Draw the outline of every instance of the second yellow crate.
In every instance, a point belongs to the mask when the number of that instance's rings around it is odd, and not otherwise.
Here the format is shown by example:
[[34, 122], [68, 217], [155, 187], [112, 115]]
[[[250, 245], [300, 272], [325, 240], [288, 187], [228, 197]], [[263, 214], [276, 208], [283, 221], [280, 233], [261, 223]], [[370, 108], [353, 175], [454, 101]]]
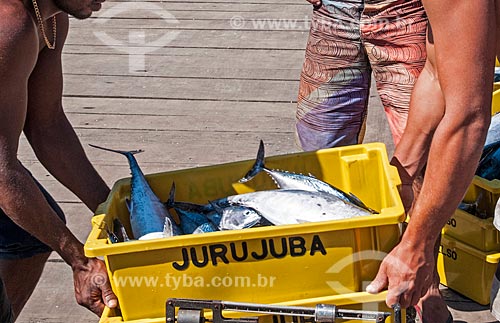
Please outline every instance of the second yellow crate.
[[444, 234], [441, 239], [440, 251], [438, 258], [437, 265], [441, 283], [446, 286], [482, 305], [487, 305], [490, 301], [490, 293], [492, 281], [494, 275], [500, 258], [500, 253], [496, 252], [483, 252], [465, 244]]
[[449, 220], [443, 229], [443, 233], [467, 244], [481, 251], [487, 252], [492, 251], [496, 251], [500, 252], [500, 232], [493, 226], [493, 218], [481, 219], [462, 210], [457, 209], [454, 214]]
[[477, 209], [487, 216], [483, 219], [459, 209], [456, 210], [454, 214], [443, 228], [443, 233], [482, 251], [500, 251], [500, 233], [493, 225], [493, 218], [496, 204], [500, 196], [500, 180], [494, 180], [490, 181], [475, 175], [468, 189], [464, 198], [464, 202], [469, 203], [473, 203], [477, 202]]

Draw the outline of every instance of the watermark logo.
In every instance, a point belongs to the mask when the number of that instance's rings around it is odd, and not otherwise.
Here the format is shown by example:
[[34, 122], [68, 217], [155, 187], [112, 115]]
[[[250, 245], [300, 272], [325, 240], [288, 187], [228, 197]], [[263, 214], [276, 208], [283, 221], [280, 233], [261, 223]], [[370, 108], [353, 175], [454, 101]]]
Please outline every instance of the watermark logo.
[[[373, 263], [379, 264], [387, 255], [387, 253], [381, 251], [373, 250], [367, 250], [359, 252], [344, 257], [335, 262], [326, 272], [328, 274], [340, 274], [345, 268], [353, 266], [354, 263], [361, 261], [373, 261]], [[357, 290], [352, 290], [350, 287], [346, 286], [340, 281], [326, 281], [327, 284], [338, 294], [354, 293]], [[372, 281], [364, 281], [360, 283], [362, 288], [363, 289]]]
[[[173, 30], [167, 30], [158, 38], [152, 41], [146, 42], [147, 36], [146, 31], [142, 30], [131, 30], [128, 31], [128, 39], [117, 39], [110, 35], [105, 31], [93, 31], [94, 35], [104, 44], [120, 52], [124, 52], [128, 54], [129, 62], [129, 72], [134, 73], [146, 72], [145, 63], [146, 54], [153, 52], [161, 48], [166, 46], [176, 38], [180, 32]], [[163, 22], [167, 24], [177, 24], [180, 22], [170, 12], [155, 3], [147, 2], [121, 2], [103, 11], [99, 15], [100, 18], [95, 20], [95, 24], [100, 25], [110, 24], [111, 19], [118, 18], [125, 12], [135, 12], [139, 10], [142, 12], [150, 12], [160, 17]]]
[[[385, 252], [376, 250], [365, 250], [339, 259], [325, 272], [327, 275], [343, 275], [346, 271], [349, 272], [349, 267], [357, 266], [357, 270], [363, 268], [371, 271], [373, 270], [378, 271], [381, 263], [386, 257], [393, 257]], [[337, 280], [327, 280], [326, 282], [329, 287], [337, 294], [355, 295], [359, 290], [353, 290], [353, 287], [344, 285], [343, 281]], [[362, 303], [362, 310], [369, 311], [375, 311], [379, 310], [377, 303], [383, 301], [375, 295], [373, 301], [367, 302], [365, 299]], [[359, 285], [363, 292], [372, 281], [360, 281], [358, 286], [356, 283], [354, 289], [357, 289]], [[409, 281], [402, 284], [401, 294], [407, 291], [410, 285]], [[393, 262], [397, 263], [402, 270], [406, 265], [397, 259], [393, 259]], [[353, 303], [359, 303], [360, 299], [352, 298]], [[353, 276], [359, 278], [360, 274], [359, 272]]]
[[254, 19], [252, 18], [248, 19], [240, 15], [236, 15], [230, 18], [229, 24], [232, 29], [269, 30], [289, 30], [304, 31], [310, 29], [310, 19], [307, 15], [302, 19], [288, 19], [284, 18], [274, 19], [267, 18], [259, 19]]
[[141, 275], [137, 276], [131, 275], [114, 277], [114, 282], [117, 287], [140, 288], [167, 288], [174, 291], [187, 288], [232, 288], [274, 288], [277, 277], [260, 274], [253, 276], [208, 276], [184, 274], [178, 274], [168, 273], [163, 276], [145, 276]]
[[390, 19], [383, 18], [367, 21], [363, 21], [348, 19], [344, 20], [316, 17], [312, 18], [307, 15], [300, 19], [292, 18], [249, 18], [239, 15], [235, 15], [228, 21], [231, 28], [236, 30], [240, 29], [253, 30], [269, 30], [274, 31], [278, 30], [285, 31], [299, 31], [320, 30], [324, 33], [336, 34], [355, 33], [359, 33], [360, 27], [366, 32], [374, 30], [379, 30], [390, 24], [401, 24], [401, 28], [405, 28], [406, 21], [397, 16]]

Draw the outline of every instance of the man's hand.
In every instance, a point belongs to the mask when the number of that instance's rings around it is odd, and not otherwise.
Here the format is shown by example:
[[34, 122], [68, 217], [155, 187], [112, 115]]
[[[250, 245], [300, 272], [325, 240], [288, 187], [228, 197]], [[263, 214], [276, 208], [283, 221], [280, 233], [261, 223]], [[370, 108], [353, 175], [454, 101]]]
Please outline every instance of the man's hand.
[[432, 282], [434, 271], [434, 254], [432, 246], [423, 250], [417, 250], [418, 248], [408, 245], [403, 241], [397, 246], [396, 246], [382, 262], [380, 268], [376, 277], [369, 286], [367, 286], [366, 291], [373, 294], [379, 293], [387, 287], [388, 291], [386, 302], [389, 307], [398, 303], [404, 308], [416, 305], [421, 297], [426, 293]]
[[101, 260], [94, 258], [89, 258], [87, 264], [73, 269], [74, 284], [75, 290], [75, 296], [78, 304], [87, 308], [99, 316], [101, 316], [104, 309], [105, 305], [111, 308], [115, 308], [118, 304], [117, 299], [111, 288], [107, 274], [105, 265]]

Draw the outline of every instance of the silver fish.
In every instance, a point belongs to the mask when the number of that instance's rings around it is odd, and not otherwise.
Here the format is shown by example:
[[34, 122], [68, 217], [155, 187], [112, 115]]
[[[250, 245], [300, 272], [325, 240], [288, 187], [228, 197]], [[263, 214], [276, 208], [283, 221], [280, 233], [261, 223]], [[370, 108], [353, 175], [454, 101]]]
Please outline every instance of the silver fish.
[[245, 176], [239, 180], [240, 183], [244, 183], [249, 181], [262, 171], [266, 172], [274, 181], [278, 188], [283, 189], [297, 189], [301, 190], [325, 192], [334, 195], [338, 198], [374, 213], [378, 213], [378, 212], [368, 207], [357, 197], [351, 193], [346, 193], [332, 185], [318, 179], [311, 174], [307, 175], [292, 173], [292, 172], [270, 169], [265, 167], [264, 160], [264, 155], [265, 155], [263, 142], [261, 139], [257, 156], [255, 163]]
[[92, 147], [125, 155], [128, 160], [131, 172], [131, 199], [127, 204], [130, 214], [130, 223], [134, 237], [140, 240], [144, 240], [165, 237], [182, 234], [182, 232], [173, 219], [165, 206], [154, 193], [148, 183], [135, 158], [134, 154], [142, 152], [142, 150], [130, 151], [123, 151], [100, 147], [91, 144]]
[[493, 116], [492, 115], [490, 126], [489, 126], [487, 135], [486, 140], [484, 146], [486, 147], [496, 142], [500, 142], [500, 113], [498, 113]]
[[230, 204], [233, 205], [240, 205], [252, 208], [274, 225], [293, 224], [324, 221], [340, 219], [347, 219], [359, 216], [371, 215], [372, 213], [364, 209], [343, 200], [334, 195], [323, 192], [317, 192], [300, 190], [285, 189], [261, 191], [230, 196], [222, 199], [211, 202], [220, 205]]
[[181, 223], [181, 227], [186, 234], [190, 233], [209, 232], [221, 230], [230, 230], [247, 228], [259, 224], [268, 224], [262, 221], [262, 217], [254, 210], [243, 206], [226, 204], [222, 205], [212, 204], [209, 200], [209, 203], [204, 205], [186, 202], [175, 201], [175, 183], [172, 183], [168, 201], [165, 203], [168, 208], [173, 208], [179, 216]]

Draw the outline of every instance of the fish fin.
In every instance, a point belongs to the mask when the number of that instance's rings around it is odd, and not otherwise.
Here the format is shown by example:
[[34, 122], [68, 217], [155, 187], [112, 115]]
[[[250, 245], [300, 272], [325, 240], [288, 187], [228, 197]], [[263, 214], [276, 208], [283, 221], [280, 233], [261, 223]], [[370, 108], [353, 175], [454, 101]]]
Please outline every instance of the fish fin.
[[273, 226], [275, 225], [264, 217], [262, 216], [259, 223], [259, 226]]
[[171, 221], [167, 216], [165, 219], [165, 221], [163, 231], [164, 235], [167, 237], [173, 236], [174, 235], [173, 230], [173, 225]]
[[250, 170], [245, 174], [246, 175], [237, 182], [242, 183], [243, 183], [247, 182], [257, 175], [260, 172], [265, 169], [264, 160], [265, 151], [264, 150], [264, 144], [262, 140], [260, 140], [259, 148], [255, 163], [254, 164]]
[[88, 145], [91, 146], [91, 147], [107, 151], [118, 153], [124, 155], [132, 154], [132, 155], [143, 152], [145, 151], [141, 149], [137, 150], [129, 151], [124, 151], [107, 148], [106, 148], [91, 144]]
[[209, 203], [213, 208], [216, 213], [221, 216], [223, 215], [223, 208], [218, 205], [217, 203], [210, 201], [208, 201]]
[[128, 236], [128, 235], [124, 227], [123, 228], [122, 226], [121, 231], [123, 237], [123, 241], [126, 242], [131, 240]]
[[175, 182], [172, 182], [172, 185], [170, 190], [169, 197], [166, 203], [165, 204], [167, 208], [172, 208], [174, 204], [175, 198], [175, 193], [176, 189]]
[[273, 181], [279, 190], [280, 188], [281, 190], [281, 188], [280, 184], [279, 184], [274, 177], [270, 176]]

